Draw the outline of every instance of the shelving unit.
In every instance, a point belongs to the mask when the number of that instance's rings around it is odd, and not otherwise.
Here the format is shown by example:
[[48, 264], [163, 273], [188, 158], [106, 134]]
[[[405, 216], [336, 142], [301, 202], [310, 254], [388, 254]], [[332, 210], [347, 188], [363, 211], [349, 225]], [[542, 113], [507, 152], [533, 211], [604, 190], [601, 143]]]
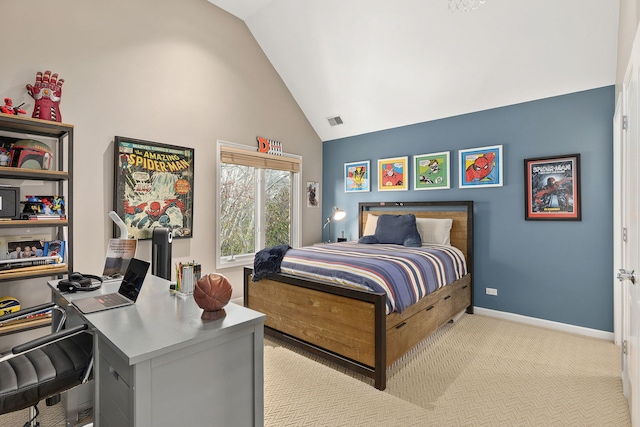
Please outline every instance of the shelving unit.
[[[8, 230], [17, 230], [24, 229], [27, 236], [41, 231], [51, 235], [52, 240], [66, 240], [64, 264], [58, 265], [32, 266], [0, 271], [0, 296], [4, 294], [2, 287], [5, 282], [45, 277], [60, 278], [73, 270], [73, 129], [72, 125], [0, 113], [0, 136], [15, 138], [36, 139], [44, 137], [55, 153], [51, 170], [43, 170], [0, 166], [0, 184], [20, 187], [39, 182], [52, 183], [49, 188], [54, 188], [57, 195], [64, 195], [66, 220], [0, 220], [0, 236], [5, 237], [13, 234]], [[38, 319], [31, 322], [24, 322], [9, 330], [0, 329], [0, 335], [47, 325], [51, 322], [44, 319]], [[26, 194], [21, 192], [21, 198], [23, 201]], [[5, 258], [7, 254], [2, 254], [1, 258]]]

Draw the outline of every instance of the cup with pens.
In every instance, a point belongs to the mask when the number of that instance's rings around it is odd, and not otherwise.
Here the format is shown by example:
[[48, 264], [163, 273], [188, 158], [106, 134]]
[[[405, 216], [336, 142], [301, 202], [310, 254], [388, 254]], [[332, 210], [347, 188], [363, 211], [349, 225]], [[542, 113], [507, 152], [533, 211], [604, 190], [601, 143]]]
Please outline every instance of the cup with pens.
[[183, 262], [176, 263], [176, 286], [175, 292], [177, 295], [185, 297], [193, 294], [195, 284], [201, 277], [201, 265], [194, 261], [193, 262], [181, 263]]

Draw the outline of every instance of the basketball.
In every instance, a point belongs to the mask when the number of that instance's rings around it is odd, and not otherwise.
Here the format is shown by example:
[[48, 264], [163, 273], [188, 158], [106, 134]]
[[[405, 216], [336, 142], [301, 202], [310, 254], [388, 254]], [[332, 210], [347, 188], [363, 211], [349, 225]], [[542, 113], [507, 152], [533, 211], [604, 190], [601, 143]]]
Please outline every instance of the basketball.
[[232, 293], [232, 288], [228, 279], [224, 276], [216, 273], [212, 273], [204, 276], [196, 282], [193, 295], [195, 300], [199, 307], [206, 311], [214, 311], [221, 310], [230, 300]]

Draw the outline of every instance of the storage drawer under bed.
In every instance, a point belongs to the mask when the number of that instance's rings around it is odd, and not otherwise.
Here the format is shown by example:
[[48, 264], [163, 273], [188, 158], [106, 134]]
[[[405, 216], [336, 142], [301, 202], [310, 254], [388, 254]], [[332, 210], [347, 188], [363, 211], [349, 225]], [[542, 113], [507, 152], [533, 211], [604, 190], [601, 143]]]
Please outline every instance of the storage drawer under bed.
[[398, 314], [388, 316], [387, 321], [386, 344], [387, 366], [389, 366], [422, 340], [440, 327], [458, 313], [471, 304], [471, 298], [470, 275], [456, 283], [443, 288], [425, 298], [417, 304], [406, 311], [406, 317]]

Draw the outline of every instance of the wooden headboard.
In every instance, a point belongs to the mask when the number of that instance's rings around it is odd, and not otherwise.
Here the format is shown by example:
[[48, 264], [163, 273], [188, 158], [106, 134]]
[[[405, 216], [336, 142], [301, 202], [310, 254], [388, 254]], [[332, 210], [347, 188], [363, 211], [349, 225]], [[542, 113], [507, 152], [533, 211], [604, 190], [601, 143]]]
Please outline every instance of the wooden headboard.
[[359, 236], [361, 236], [365, 227], [368, 214], [379, 215], [385, 214], [398, 215], [413, 213], [416, 217], [425, 218], [451, 218], [453, 222], [450, 236], [451, 238], [451, 244], [462, 251], [469, 266], [472, 266], [473, 242], [473, 201], [456, 201], [450, 202], [430, 201], [428, 202], [363, 202], [359, 203]]

